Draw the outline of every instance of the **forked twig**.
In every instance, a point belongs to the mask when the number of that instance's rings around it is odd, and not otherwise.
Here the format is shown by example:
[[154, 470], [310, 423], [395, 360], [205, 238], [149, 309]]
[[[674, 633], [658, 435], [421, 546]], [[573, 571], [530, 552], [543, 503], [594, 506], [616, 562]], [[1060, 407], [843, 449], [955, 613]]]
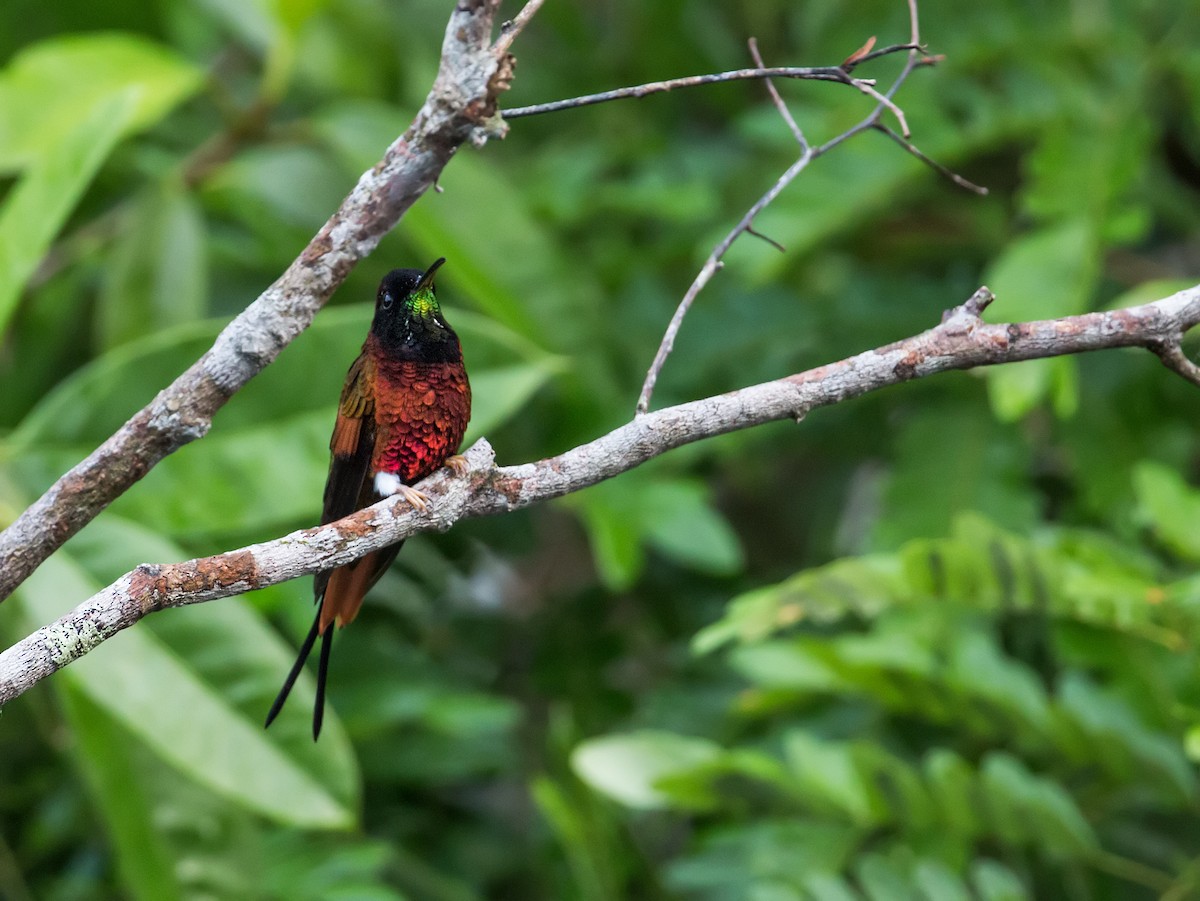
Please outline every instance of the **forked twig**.
[[955, 184], [980, 196], [987, 196], [989, 192], [988, 188], [974, 183], [954, 172], [942, 164], [932, 159], [925, 154], [910, 141], [899, 135], [882, 123], [877, 123], [875, 128], [890, 138], [909, 153], [926, 165]]
[[[773, 100], [802, 147], [801, 156], [750, 209], [737, 224], [713, 249], [677, 307], [665, 331], [653, 361], [647, 372], [636, 406], [636, 415], [641, 416], [647, 413], [658, 376], [671, 352], [683, 321], [699, 293], [723, 266], [722, 259], [741, 233], [753, 233], [752, 225], [755, 217], [781, 193], [784, 188], [814, 160], [867, 129], [878, 128], [897, 139], [905, 148], [962, 187], [979, 192], [983, 190], [925, 157], [917, 148], [882, 124], [881, 117], [886, 110], [895, 115], [906, 137], [909, 130], [904, 113], [892, 98], [916, 67], [934, 64], [938, 58], [925, 56], [921, 46], [917, 0], [907, 0], [910, 14], [910, 43], [872, 51], [873, 38], [835, 69], [837, 76], [834, 80], [850, 85], [876, 99], [877, 103], [871, 114], [854, 126], [816, 148], [811, 147], [769, 80], [772, 70], [763, 68], [755, 45], [751, 44], [751, 52], [760, 67], [757, 71], [763, 73]], [[873, 81], [851, 78], [850, 70], [868, 60], [901, 50], [908, 50], [908, 59], [886, 93], [875, 90]]]
[[1170, 339], [1148, 346], [1160, 359], [1164, 365], [1193, 385], [1200, 386], [1200, 367], [1185, 355], [1181, 346], [1181, 335], [1174, 335]]

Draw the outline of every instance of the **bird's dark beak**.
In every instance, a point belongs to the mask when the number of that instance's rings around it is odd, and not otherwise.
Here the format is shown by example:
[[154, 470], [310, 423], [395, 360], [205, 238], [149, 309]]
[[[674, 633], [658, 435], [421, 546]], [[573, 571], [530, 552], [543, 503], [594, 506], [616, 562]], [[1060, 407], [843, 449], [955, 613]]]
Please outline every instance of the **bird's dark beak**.
[[445, 257], [438, 259], [427, 269], [414, 290], [415, 293], [427, 288], [433, 287], [433, 280], [436, 272], [446, 261]]

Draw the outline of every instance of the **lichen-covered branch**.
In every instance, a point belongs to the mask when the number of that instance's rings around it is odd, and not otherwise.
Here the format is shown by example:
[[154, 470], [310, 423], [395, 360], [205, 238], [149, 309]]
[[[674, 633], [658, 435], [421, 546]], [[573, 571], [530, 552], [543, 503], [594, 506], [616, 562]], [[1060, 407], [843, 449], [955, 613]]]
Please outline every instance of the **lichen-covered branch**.
[[290, 267], [221, 333], [211, 349], [89, 456], [59, 479], [45, 494], [0, 534], [0, 600], [8, 596], [40, 563], [165, 456], [207, 433], [214, 415], [232, 395], [273, 360], [300, 333], [359, 261], [369, 254], [406, 211], [433, 184], [455, 151], [466, 142], [478, 144], [503, 133], [504, 125], [496, 115], [498, 97], [512, 78], [512, 61], [505, 48], [490, 45], [498, 0], [459, 0], [446, 29], [439, 72], [427, 99], [411, 125], [389, 148], [378, 164], [362, 176], [356, 186]]
[[140, 566], [57, 620], [0, 654], [0, 705], [8, 701], [150, 612], [231, 596], [346, 563], [420, 531], [445, 530], [462, 518], [501, 514], [579, 490], [619, 474], [681, 445], [776, 420], [801, 420], [812, 411], [892, 385], [941, 372], [1120, 347], [1141, 347], [1161, 355], [1171, 369], [1193, 382], [1196, 369], [1178, 350], [1182, 334], [1200, 322], [1199, 285], [1167, 298], [1141, 306], [1051, 320], [1009, 324], [986, 324], [980, 315], [994, 298], [985, 287], [945, 315], [941, 324], [919, 335], [805, 372], [712, 397], [648, 413], [591, 442], [549, 459], [523, 465], [495, 467], [491, 447], [483, 440], [468, 451], [469, 472], [459, 478], [444, 470], [421, 485], [433, 500], [429, 512], [418, 512], [394, 497], [337, 522], [212, 557], [178, 563]]

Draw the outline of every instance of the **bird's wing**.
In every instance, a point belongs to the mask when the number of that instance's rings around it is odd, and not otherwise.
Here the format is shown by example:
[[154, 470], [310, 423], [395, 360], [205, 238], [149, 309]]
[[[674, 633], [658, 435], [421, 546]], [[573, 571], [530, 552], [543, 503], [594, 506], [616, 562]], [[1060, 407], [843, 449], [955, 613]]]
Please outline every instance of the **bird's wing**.
[[[343, 392], [331, 443], [332, 458], [325, 490], [322, 523], [330, 522], [370, 505], [380, 498], [374, 491], [370, 470], [376, 437], [375, 408], [375, 367], [371, 357], [364, 352], [351, 366]], [[314, 583], [314, 593], [321, 603], [318, 613], [318, 631], [325, 635], [331, 624], [345, 625], [356, 616], [366, 592], [394, 560], [399, 549], [398, 545], [374, 552], [351, 564], [317, 574]]]
[[330, 443], [332, 455], [324, 496], [322, 525], [343, 517], [366, 505], [361, 500], [374, 448], [375, 430], [374, 365], [369, 355], [364, 352], [355, 361], [350, 368], [340, 401], [336, 422]]

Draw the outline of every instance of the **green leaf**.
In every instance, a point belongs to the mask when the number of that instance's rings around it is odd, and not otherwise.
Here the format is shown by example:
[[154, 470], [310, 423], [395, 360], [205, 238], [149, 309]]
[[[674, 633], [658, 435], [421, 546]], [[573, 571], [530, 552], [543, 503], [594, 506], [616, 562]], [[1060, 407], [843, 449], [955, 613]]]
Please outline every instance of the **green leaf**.
[[1050, 704], [1045, 691], [1034, 672], [1027, 666], [1004, 654], [990, 634], [979, 631], [963, 631], [948, 649], [947, 678], [955, 689], [972, 697], [976, 704], [984, 703], [1008, 721], [1004, 725], [1020, 734], [1044, 736], [1050, 732], [1052, 719]]
[[136, 89], [128, 88], [96, 105], [56, 144], [48, 146], [30, 165], [5, 199], [0, 212], [0, 336], [4, 333], [21, 294], [47, 249], [97, 171], [128, 127], [136, 111]]
[[472, 390], [472, 417], [462, 446], [468, 447], [478, 439], [492, 432], [518, 413], [549, 380], [563, 368], [557, 358], [548, 356], [532, 362], [469, 372]]
[[641, 543], [642, 536], [639, 524], [632, 520], [620, 509], [595, 498], [588, 498], [581, 506], [581, 514], [588, 536], [598, 572], [605, 586], [611, 590], [618, 591], [627, 589], [633, 585], [644, 568], [645, 558]]
[[845, 879], [831, 874], [818, 872], [808, 876], [804, 880], [804, 885], [812, 901], [861, 901], [861, 897], [850, 885]]
[[834, 622], [846, 616], [857, 615], [873, 618], [890, 600], [902, 594], [901, 566], [894, 555], [877, 554], [845, 559], [798, 573], [783, 582], [751, 591], [731, 599], [722, 619], [700, 631], [693, 640], [693, 651], [698, 654], [707, 653], [727, 643], [753, 644], [775, 633], [800, 624]]
[[712, 508], [706, 487], [700, 482], [662, 476], [657, 469], [628, 473], [620, 479], [607, 481], [565, 499], [565, 503], [579, 511], [589, 535], [599, 571], [607, 586], [618, 589], [626, 588], [635, 582], [646, 563], [641, 547], [648, 543], [683, 565], [699, 571], [722, 575], [734, 573], [742, 566], [741, 551], [736, 536], [722, 517]]
[[1138, 464], [1133, 471], [1134, 490], [1137, 500], [1139, 521], [1153, 531], [1156, 538], [1173, 552], [1185, 560], [1193, 562], [1200, 561], [1200, 493], [1187, 484], [1177, 471], [1160, 463], [1146, 460]]
[[812, 802], [843, 814], [852, 822], [860, 827], [867, 827], [882, 821], [885, 812], [873, 788], [867, 783], [844, 743], [825, 741], [813, 735], [794, 729], [785, 739], [785, 758], [797, 780], [798, 786]]
[[895, 463], [886, 483], [885, 510], [872, 529], [872, 546], [881, 549], [893, 548], [910, 539], [946, 535], [957, 516], [967, 511], [978, 512], [1011, 529], [1026, 530], [1036, 523], [1039, 499], [1028, 483], [1030, 457], [1026, 442], [1013, 427], [997, 423], [982, 407], [964, 411], [960, 405], [924, 406], [906, 418], [897, 437]]
[[912, 885], [902, 872], [893, 864], [881, 855], [868, 853], [862, 856], [855, 867], [855, 873], [869, 901], [917, 901]]
[[[223, 323], [212, 320], [177, 327], [113, 349], [91, 361], [64, 379], [38, 403], [7, 438], [7, 452], [14, 457], [22, 457], [36, 450], [58, 447], [86, 453], [108, 437], [134, 413], [210, 347]], [[45, 472], [43, 479], [56, 477], [62, 470], [56, 466]]]
[[980, 776], [991, 824], [1007, 842], [1014, 844], [1032, 843], [1052, 857], [1074, 858], [1085, 857], [1098, 847], [1098, 841], [1090, 825], [1066, 791], [1055, 782], [1032, 775], [1019, 760], [1001, 752], [988, 754], [981, 766]]
[[1059, 691], [1059, 704], [1073, 727], [1086, 736], [1088, 747], [1098, 749], [1095, 755], [1098, 763], [1121, 780], [1136, 778], [1143, 787], [1152, 786], [1165, 793], [1176, 803], [1188, 803], [1195, 793], [1197, 785], [1195, 770], [1188, 764], [1182, 745], [1174, 736], [1162, 734], [1144, 723], [1127, 702], [1096, 685], [1079, 673], [1071, 673], [1065, 677]]
[[969, 839], [984, 832], [983, 816], [975, 783], [975, 775], [969, 764], [958, 755], [945, 748], [935, 748], [927, 754], [922, 767], [924, 776], [932, 797], [939, 809], [941, 818], [954, 835]]
[[[997, 296], [997, 307], [1007, 321], [1016, 321], [1053, 318], [1080, 313], [1088, 308], [1100, 271], [1100, 247], [1090, 222], [1083, 217], [1040, 228], [1012, 243], [987, 271], [984, 278]], [[994, 412], [1003, 421], [1016, 421], [1046, 400], [1053, 400], [1056, 413], [1064, 418], [1073, 414], [1078, 403], [1074, 369], [1076, 362], [1070, 358], [1059, 357], [1004, 365], [987, 369], [989, 394]]]
[[[117, 138], [157, 123], [177, 104], [200, 88], [204, 79], [201, 70], [171, 50], [137, 35], [118, 33], [92, 33], [53, 38], [28, 47], [12, 59], [0, 75], [0, 172], [41, 166], [48, 150], [83, 141], [81, 123], [92, 122], [96, 140], [113, 131]], [[113, 105], [119, 96], [124, 98], [118, 111]], [[97, 148], [102, 160], [107, 151]]]
[[969, 890], [959, 877], [938, 860], [919, 860], [912, 872], [913, 881], [924, 901], [971, 901]]
[[145, 192], [134, 201], [123, 233], [112, 249], [98, 301], [97, 321], [100, 347], [107, 348], [174, 325], [199, 320], [205, 315], [207, 296], [207, 269], [204, 219], [194, 201], [181, 184], [172, 180]]
[[638, 809], [664, 809], [676, 806], [674, 799], [657, 787], [664, 778], [685, 772], [720, 757], [721, 748], [709, 740], [660, 731], [645, 730], [637, 732], [599, 737], [582, 742], [571, 755], [571, 764], [576, 774], [592, 787], [626, 806]]
[[146, 783], [145, 772], [135, 765], [136, 755], [128, 749], [117, 755], [111, 749], [125, 746], [128, 736], [79, 686], [63, 678], [60, 694], [78, 746], [76, 760], [107, 819], [110, 839], [116, 847], [118, 866], [133, 896], [141, 901], [169, 901], [183, 898], [184, 894], [174, 871], [176, 862], [159, 823], [155, 822], [155, 799]]
[[834, 690], [843, 685], [834, 668], [814, 652], [811, 642], [803, 639], [794, 641], [766, 641], [736, 648], [729, 659], [735, 669], [754, 683], [766, 688], [783, 688], [791, 691], [822, 692]]
[[329, 177], [330, 160], [319, 147], [292, 144], [272, 144], [242, 151], [204, 182], [204, 196], [208, 202], [243, 220], [248, 227], [270, 241], [281, 224], [305, 231], [318, 227], [341, 202], [347, 186]]
[[774, 757], [751, 748], [743, 748], [723, 753], [709, 762], [698, 765], [689, 770], [662, 777], [655, 786], [671, 798], [673, 808], [698, 811], [711, 810], [724, 806], [734, 810], [740, 810], [750, 783], [760, 783], [762, 791], [773, 789], [788, 797], [794, 795], [794, 779], [784, 765]]
[[[261, 711], [270, 692], [263, 663], [270, 662], [276, 676], [285, 672], [293, 655], [244, 603], [226, 601], [189, 611], [170, 611], [169, 629], [178, 629], [190, 615], [192, 625], [175, 651], [142, 623], [99, 645], [54, 678], [66, 680], [165, 761], [196, 782], [241, 805], [282, 822], [309, 827], [336, 828], [351, 825], [355, 814], [347, 793], [353, 791], [353, 763], [346, 740], [335, 719], [329, 717], [320, 747], [303, 738], [304, 728], [282, 729], [270, 734], [236, 710], [211, 679], [212, 672], [228, 671], [230, 659], [245, 665], [250, 653], [258, 660], [255, 686]], [[63, 598], [82, 600], [97, 592], [104, 584], [62, 551], [41, 566], [21, 588], [18, 596], [34, 621], [49, 622], [60, 614]], [[140, 531], [131, 525], [111, 531], [100, 521], [92, 524], [93, 538], [109, 548], [100, 559], [118, 559], [138, 553], [128, 539]], [[207, 680], [179, 653], [221, 649]], [[136, 547], [167, 554], [168, 547], [154, 547], [155, 536], [140, 534]], [[309, 686], [299, 686], [292, 703], [301, 706], [312, 697]], [[334, 792], [322, 781], [333, 774]]]
[[737, 536], [727, 522], [713, 507], [706, 486], [698, 481], [672, 480], [652, 483], [641, 497], [647, 539], [662, 552], [697, 571], [718, 575], [730, 575], [739, 571], [743, 564], [743, 556]]
[[620, 857], [619, 831], [621, 827], [601, 809], [602, 805], [572, 779], [569, 787], [544, 776], [532, 780], [530, 794], [542, 818], [548, 823], [566, 854], [575, 888], [579, 891], [581, 901], [603, 901], [620, 895], [618, 870]]
[[[753, 889], [778, 890], [780, 886], [805, 887], [819, 901], [844, 897], [831, 891], [823, 892], [813, 887], [824, 888], [834, 883], [844, 886], [844, 882], [831, 874], [840, 871], [856, 852], [861, 842], [861, 833], [845, 825], [827, 820], [794, 816], [772, 816], [765, 814], [742, 820], [718, 822], [713, 828], [698, 830], [696, 841], [683, 859], [670, 864], [667, 873], [668, 886], [676, 892], [672, 897], [721, 898], [744, 898]], [[862, 901], [847, 888], [845, 897]]]
[[1085, 110], [1073, 109], [1043, 132], [1039, 144], [1028, 158], [1028, 181], [1020, 199], [1026, 211], [1039, 220], [1086, 217], [1092, 229], [1112, 243], [1132, 243], [1144, 234], [1148, 224], [1144, 191], [1130, 192], [1131, 184], [1139, 177], [1146, 155], [1152, 151], [1155, 134], [1148, 119], [1137, 114], [1128, 81], [1118, 92]]
[[1006, 867], [994, 861], [983, 860], [972, 864], [972, 884], [981, 901], [1027, 901], [1034, 896], [1027, 892], [1019, 877]]

